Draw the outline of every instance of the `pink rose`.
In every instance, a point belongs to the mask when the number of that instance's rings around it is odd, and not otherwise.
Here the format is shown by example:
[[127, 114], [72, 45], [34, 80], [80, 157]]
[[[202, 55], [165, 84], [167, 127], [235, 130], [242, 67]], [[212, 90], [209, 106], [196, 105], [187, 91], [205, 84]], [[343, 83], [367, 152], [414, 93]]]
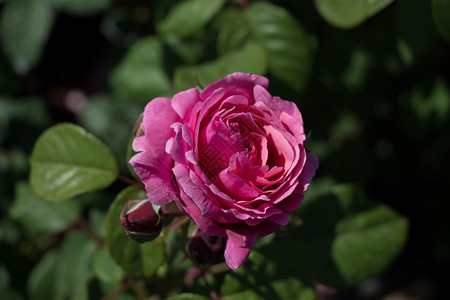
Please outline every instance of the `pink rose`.
[[224, 254], [227, 264], [234, 269], [245, 263], [256, 238], [265, 236], [273, 232], [281, 225], [286, 225], [289, 220], [288, 214], [298, 208], [303, 199], [302, 193], [308, 186], [318, 166], [318, 159], [312, 154], [305, 152], [304, 143], [306, 138], [301, 114], [295, 104], [270, 95], [267, 90], [268, 80], [262, 76], [240, 73], [233, 73], [216, 82], [209, 84], [201, 91], [195, 88], [180, 92], [172, 98], [155, 98], [146, 105], [141, 125], [144, 135], [134, 139], [133, 148], [138, 153], [129, 161], [145, 185], [149, 200], [154, 204], [161, 205], [174, 201], [194, 220], [200, 229], [208, 235], [227, 238]]

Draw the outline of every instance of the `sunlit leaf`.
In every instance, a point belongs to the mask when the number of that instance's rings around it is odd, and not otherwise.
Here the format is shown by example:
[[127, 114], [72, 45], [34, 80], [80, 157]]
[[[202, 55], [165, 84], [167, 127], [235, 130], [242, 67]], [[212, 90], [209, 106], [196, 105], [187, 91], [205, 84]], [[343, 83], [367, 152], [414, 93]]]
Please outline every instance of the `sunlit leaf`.
[[15, 199], [9, 209], [10, 216], [21, 224], [32, 234], [47, 234], [56, 233], [65, 229], [75, 221], [79, 216], [79, 207], [77, 207], [75, 203], [66, 202], [56, 203], [45, 201], [36, 196], [26, 182], [18, 182], [16, 185]]
[[55, 13], [49, 1], [21, 0], [7, 1], [2, 11], [1, 18], [1, 38], [3, 50], [9, 59], [16, 72], [20, 74], [24, 74], [34, 67], [38, 61], [49, 36], [53, 24]]
[[52, 201], [61, 201], [82, 193], [103, 188], [109, 185], [116, 179], [117, 171], [117, 164], [110, 150], [99, 140], [78, 126], [71, 124], [58, 124], [44, 132], [36, 143], [31, 156], [31, 171], [30, 180], [31, 186], [36, 194], [44, 199]]
[[350, 28], [358, 25], [390, 4], [394, 0], [315, 0], [316, 6], [320, 14], [330, 23], [335, 26], [343, 28]]
[[436, 25], [439, 31], [443, 37], [450, 41], [450, 1], [448, 0], [432, 0], [432, 7], [433, 17]]
[[124, 269], [135, 276], [142, 277], [147, 277], [153, 274], [164, 261], [164, 244], [153, 241], [141, 244], [127, 237], [121, 225], [120, 218], [120, 214], [126, 202], [137, 197], [146, 198], [145, 192], [133, 187], [128, 187], [118, 195], [110, 207], [108, 213], [106, 222], [106, 235], [107, 247], [113, 259]]
[[266, 69], [266, 53], [262, 47], [255, 43], [248, 43], [244, 48], [231, 52], [221, 57], [214, 61], [194, 66], [184, 66], [176, 68], [174, 81], [176, 90], [183, 90], [197, 86], [196, 85], [196, 76], [198, 76], [199, 82], [205, 85], [213, 81], [218, 80], [228, 74], [235, 72], [246, 72], [256, 74], [263, 74]]
[[133, 45], [113, 72], [110, 78], [110, 86], [117, 96], [121, 99], [144, 106], [147, 102], [153, 98], [161, 96], [166, 96], [170, 94], [171, 87], [170, 82], [163, 68], [163, 47], [160, 41], [155, 37], [148, 37], [141, 39]]
[[173, 8], [164, 20], [158, 24], [158, 29], [161, 34], [171, 34], [183, 37], [191, 36], [196, 34], [203, 29], [204, 25], [209, 21], [225, 2], [225, 0], [189, 0], [181, 2]]

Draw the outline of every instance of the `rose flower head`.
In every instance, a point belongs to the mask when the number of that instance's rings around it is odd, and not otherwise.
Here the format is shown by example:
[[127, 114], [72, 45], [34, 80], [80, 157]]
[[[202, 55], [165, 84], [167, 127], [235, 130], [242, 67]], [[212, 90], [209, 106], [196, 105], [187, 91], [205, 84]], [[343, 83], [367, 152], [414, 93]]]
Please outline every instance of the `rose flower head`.
[[227, 238], [224, 254], [227, 263], [233, 270], [246, 262], [256, 239], [272, 233], [281, 225], [286, 225], [289, 220], [289, 213], [298, 208], [303, 199], [302, 193], [308, 186], [318, 166], [318, 160], [314, 155], [305, 151], [304, 145], [306, 138], [301, 114], [295, 103], [271, 96], [267, 90], [269, 81], [264, 77], [251, 74], [233, 73], [216, 82], [211, 83], [201, 90], [194, 88], [176, 94], [171, 98], [155, 98], [146, 105], [140, 127], [145, 134], [134, 139], [132, 148], [138, 153], [131, 158], [130, 163], [144, 184], [149, 199], [153, 204], [161, 206], [173, 201], [193, 219], [201, 231], [208, 235]]

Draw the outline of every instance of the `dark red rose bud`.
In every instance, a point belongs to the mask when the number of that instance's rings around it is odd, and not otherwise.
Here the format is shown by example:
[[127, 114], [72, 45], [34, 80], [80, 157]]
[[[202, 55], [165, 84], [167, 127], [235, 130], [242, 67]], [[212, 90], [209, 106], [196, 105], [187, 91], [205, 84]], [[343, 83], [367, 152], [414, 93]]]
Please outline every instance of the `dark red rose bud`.
[[224, 252], [225, 248], [226, 238], [222, 237], [213, 236], [209, 236], [200, 230], [198, 230], [195, 234], [189, 241], [187, 246], [187, 250], [190, 255], [192, 259], [201, 264], [214, 264], [224, 261]]
[[127, 233], [130, 238], [141, 243], [153, 240], [158, 236], [162, 228], [162, 221], [159, 215], [155, 211], [151, 203], [146, 199], [144, 200], [132, 200], [127, 202], [121, 213], [121, 223], [123, 228]]

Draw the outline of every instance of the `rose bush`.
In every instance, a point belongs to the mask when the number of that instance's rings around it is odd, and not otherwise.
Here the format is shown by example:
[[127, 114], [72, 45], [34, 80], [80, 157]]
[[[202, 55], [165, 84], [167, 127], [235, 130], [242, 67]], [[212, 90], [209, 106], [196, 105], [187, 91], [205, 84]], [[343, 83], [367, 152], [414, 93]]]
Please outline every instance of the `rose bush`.
[[314, 155], [305, 151], [304, 144], [306, 138], [301, 114], [295, 104], [270, 95], [267, 90], [269, 80], [258, 75], [239, 73], [234, 73], [208, 85], [201, 91], [195, 88], [178, 93], [172, 98], [155, 98], [146, 105], [141, 125], [144, 134], [134, 139], [132, 148], [138, 153], [129, 161], [145, 186], [148, 198], [154, 204], [162, 206], [174, 200], [196, 223], [201, 230], [208, 235], [227, 238], [224, 254], [227, 264], [234, 269], [245, 263], [256, 239], [274, 232], [281, 225], [287, 225], [289, 218], [288, 214], [297, 208], [303, 200], [302, 192], [306, 189], [318, 166], [318, 161]]

